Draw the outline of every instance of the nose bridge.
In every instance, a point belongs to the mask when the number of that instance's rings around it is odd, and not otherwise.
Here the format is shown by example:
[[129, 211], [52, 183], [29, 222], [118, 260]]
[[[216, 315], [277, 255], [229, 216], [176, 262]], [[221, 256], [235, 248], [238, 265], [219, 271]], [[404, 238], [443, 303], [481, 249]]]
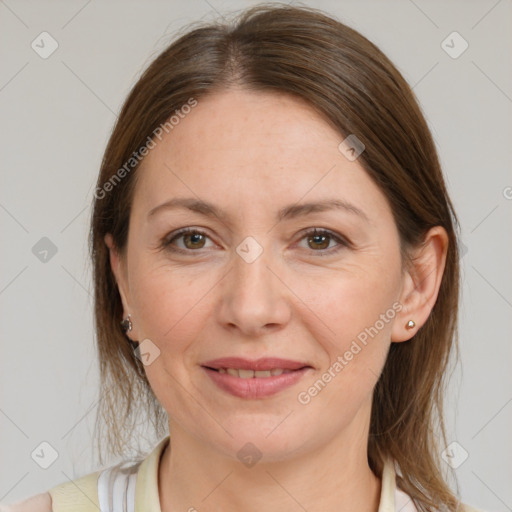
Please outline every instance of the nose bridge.
[[246, 301], [252, 297], [259, 299], [271, 300], [274, 285], [273, 280], [275, 277], [269, 269], [272, 265], [269, 248], [264, 248], [263, 245], [251, 236], [244, 239], [235, 249], [234, 266], [232, 278], [232, 282], [230, 288], [236, 293], [238, 300], [242, 299]]
[[271, 269], [279, 265], [272, 262], [271, 249], [263, 248], [262, 244], [252, 237], [247, 237], [236, 247], [233, 259], [233, 266], [223, 290], [222, 305], [222, 320], [227, 323], [237, 325], [240, 330], [253, 333], [269, 324], [281, 324], [285, 322], [287, 317], [287, 308], [283, 294], [284, 289], [282, 284]]

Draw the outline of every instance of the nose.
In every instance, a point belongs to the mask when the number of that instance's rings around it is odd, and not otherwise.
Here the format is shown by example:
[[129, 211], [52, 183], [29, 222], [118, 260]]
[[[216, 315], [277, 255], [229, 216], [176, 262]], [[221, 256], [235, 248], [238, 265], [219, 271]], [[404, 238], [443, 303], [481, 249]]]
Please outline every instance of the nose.
[[289, 321], [291, 314], [291, 304], [290, 299], [293, 295], [279, 275], [278, 266], [270, 256], [270, 251], [263, 251], [254, 261], [246, 259], [234, 252], [232, 267], [223, 280], [220, 289], [221, 296], [220, 300], [219, 321], [228, 329], [233, 331], [238, 330], [238, 334], [250, 338], [258, 337], [282, 329]]

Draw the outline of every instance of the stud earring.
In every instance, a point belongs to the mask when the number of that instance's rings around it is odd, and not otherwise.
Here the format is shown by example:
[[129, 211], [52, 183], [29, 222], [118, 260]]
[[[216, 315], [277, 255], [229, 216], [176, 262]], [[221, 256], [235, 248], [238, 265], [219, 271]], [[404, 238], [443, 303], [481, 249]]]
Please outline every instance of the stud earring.
[[128, 332], [132, 330], [132, 327], [131, 316], [129, 313], [128, 316], [124, 319], [121, 322], [121, 326], [125, 332]]
[[406, 325], [407, 328], [410, 329], [416, 326], [415, 322], [413, 320], [409, 320], [407, 324]]

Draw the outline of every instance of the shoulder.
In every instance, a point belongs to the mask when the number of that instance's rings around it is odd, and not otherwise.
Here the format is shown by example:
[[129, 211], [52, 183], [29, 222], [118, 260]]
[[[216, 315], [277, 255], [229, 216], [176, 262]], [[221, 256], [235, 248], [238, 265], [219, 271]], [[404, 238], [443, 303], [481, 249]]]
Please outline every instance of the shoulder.
[[[406, 492], [399, 487], [395, 486], [394, 510], [402, 512], [419, 512], [412, 499]], [[485, 512], [484, 510], [473, 507], [465, 503], [459, 501], [459, 505], [458, 512]], [[441, 506], [438, 512], [443, 512], [449, 509], [445, 506]], [[393, 506], [389, 508], [393, 511]]]
[[45, 492], [33, 496], [24, 500], [8, 505], [4, 505], [0, 504], [0, 512], [53, 512], [51, 496], [49, 492]]
[[97, 512], [100, 508], [98, 502], [97, 484], [99, 472], [95, 472], [74, 480], [65, 482], [53, 487], [46, 492], [38, 494], [21, 501], [7, 505], [0, 504], [0, 512]]
[[[394, 502], [390, 507], [389, 505], [382, 508], [382, 510], [395, 510], [402, 512], [419, 512], [413, 500], [396, 482], [396, 470], [394, 461], [391, 459], [386, 459], [382, 475], [382, 494], [381, 499], [387, 500], [388, 503], [392, 503], [390, 496], [391, 491], [394, 490]], [[473, 507], [459, 500], [459, 505], [456, 512], [486, 512], [485, 510]], [[438, 512], [445, 512], [449, 508], [442, 504], [439, 508]], [[379, 507], [379, 512], [382, 511]]]
[[137, 502], [144, 505], [140, 510], [152, 510], [157, 508], [146, 508], [145, 503], [158, 504], [158, 470], [159, 460], [170, 439], [168, 435], [154, 448], [152, 452], [141, 458], [133, 459], [99, 470], [76, 479], [67, 481], [55, 486], [48, 491], [9, 505], [0, 504], [0, 512], [97, 512], [101, 510], [110, 510], [110, 504], [111, 500], [122, 502], [133, 502], [137, 489]]
[[97, 482], [101, 471], [97, 471], [86, 475], [74, 480], [62, 483], [52, 488], [48, 491], [52, 500], [52, 512], [66, 512], [70, 511], [79, 512], [96, 512], [100, 509], [98, 499]]

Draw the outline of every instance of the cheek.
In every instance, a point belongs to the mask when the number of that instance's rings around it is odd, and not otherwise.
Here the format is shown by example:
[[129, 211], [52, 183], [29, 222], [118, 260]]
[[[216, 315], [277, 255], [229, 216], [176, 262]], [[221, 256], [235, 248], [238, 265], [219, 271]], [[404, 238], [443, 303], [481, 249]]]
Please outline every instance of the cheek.
[[321, 365], [320, 370], [302, 386], [297, 397], [301, 410], [312, 417], [325, 415], [327, 409], [333, 424], [329, 428], [334, 432], [343, 424], [353, 418], [364, 403], [371, 402], [371, 394], [385, 363], [389, 347], [392, 323], [397, 311], [395, 300], [396, 283], [377, 275], [366, 274], [365, 279], [361, 276], [357, 279], [340, 279], [335, 282], [331, 281], [328, 292], [322, 294], [314, 302], [314, 306], [302, 311], [302, 321], [305, 328], [313, 334], [315, 341], [323, 349], [318, 361]]
[[131, 293], [135, 309], [139, 318], [139, 327], [143, 330], [144, 336], [164, 343], [168, 338], [183, 339], [183, 336], [176, 336], [177, 333], [187, 329], [192, 329], [197, 324], [195, 320], [201, 311], [201, 300], [208, 289], [208, 277], [202, 275], [200, 279], [195, 279], [191, 273], [176, 267], [161, 263], [155, 264], [148, 256], [147, 261], [142, 257], [140, 263], [135, 264], [132, 273], [133, 278], [130, 284]]
[[191, 390], [189, 370], [197, 361], [198, 357], [195, 341], [201, 338], [205, 323], [210, 315], [206, 307], [205, 293], [214, 285], [213, 281], [207, 287], [204, 278], [199, 281], [176, 269], [162, 268], [140, 272], [133, 281], [133, 294], [134, 308], [137, 314], [139, 340], [149, 339], [158, 347], [159, 355], [151, 364], [145, 366], [145, 372], [155, 395], [167, 411], [188, 410], [187, 402], [188, 394], [183, 392], [184, 387]]
[[384, 272], [372, 265], [353, 268], [349, 272], [330, 273], [319, 279], [315, 279], [314, 286], [307, 282], [296, 282], [297, 294], [306, 305], [301, 312], [301, 321], [316, 335], [322, 334], [326, 349], [331, 359], [349, 350], [352, 341], [358, 339], [364, 344], [365, 339], [384, 339], [389, 337], [397, 308], [396, 301], [399, 290], [399, 272], [390, 267]]

